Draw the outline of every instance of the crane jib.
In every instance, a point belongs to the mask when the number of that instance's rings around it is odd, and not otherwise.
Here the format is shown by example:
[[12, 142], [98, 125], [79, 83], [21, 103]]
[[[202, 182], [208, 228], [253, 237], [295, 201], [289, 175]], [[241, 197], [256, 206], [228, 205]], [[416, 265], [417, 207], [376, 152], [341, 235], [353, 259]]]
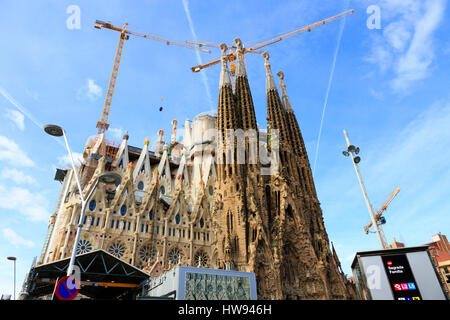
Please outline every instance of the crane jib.
[[[280, 41], [302, 33], [306, 31], [310, 32], [313, 29], [327, 23], [335, 21], [346, 16], [354, 13], [353, 9], [344, 12], [335, 16], [329, 18], [304, 27], [284, 34], [267, 41], [258, 44], [250, 48], [244, 50], [244, 53], [252, 52], [253, 51]], [[210, 66], [218, 64], [222, 60], [220, 59], [201, 65], [190, 68], [194, 72], [198, 72], [203, 69]], [[201, 43], [202, 44], [213, 45], [218, 47], [218, 45], [207, 43]], [[201, 44], [198, 41], [194, 43]]]

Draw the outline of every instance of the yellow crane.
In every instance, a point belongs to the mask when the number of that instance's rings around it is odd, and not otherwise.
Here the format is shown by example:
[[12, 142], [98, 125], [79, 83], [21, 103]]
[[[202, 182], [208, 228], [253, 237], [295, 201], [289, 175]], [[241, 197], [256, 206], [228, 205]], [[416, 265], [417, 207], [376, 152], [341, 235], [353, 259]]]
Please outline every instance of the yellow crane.
[[98, 131], [98, 135], [103, 133], [109, 128], [108, 120], [112, 99], [116, 82], [120, 64], [124, 42], [129, 39], [129, 35], [132, 35], [149, 39], [165, 43], [168, 45], [175, 45], [191, 49], [200, 50], [208, 53], [211, 51], [206, 49], [192, 45], [169, 40], [159, 37], [147, 34], [140, 33], [128, 30], [128, 23], [125, 23], [122, 28], [114, 26], [110, 23], [96, 20], [94, 27], [98, 29], [104, 28], [120, 32], [120, 35], [115, 57], [112, 71], [104, 104], [101, 119], [97, 124]]
[[[381, 232], [383, 237], [383, 241], [387, 244], [387, 242], [381, 227], [381, 225], [385, 224], [386, 222], [385, 218], [383, 217], [383, 213], [387, 208], [392, 201], [400, 191], [400, 187], [396, 187], [394, 191], [390, 193], [389, 197], [381, 207], [378, 211], [375, 216], [375, 220]], [[371, 221], [367, 226], [363, 227], [367, 235], [372, 225]], [[374, 211], [373, 207], [372, 206], [372, 211]]]
[[[257, 51], [257, 50], [275, 43], [280, 41], [305, 32], [309, 32], [313, 29], [331, 22], [352, 14], [354, 13], [354, 10], [349, 10], [342, 13], [324, 20], [315, 23], [278, 36], [264, 42], [255, 45], [249, 48], [244, 49], [243, 53], [262, 53]], [[230, 72], [233, 78], [234, 77], [235, 67], [234, 62], [236, 59], [236, 51], [232, 51], [238, 49], [234, 46], [229, 46], [230, 52], [227, 56], [227, 58], [230, 62]], [[221, 59], [218, 59], [202, 65], [192, 67], [191, 70], [194, 72], [198, 72], [205, 68], [221, 63]], [[192, 41], [187, 40], [187, 43], [195, 44], [201, 47], [205, 46], [214, 47], [219, 47], [219, 45], [212, 43]]]

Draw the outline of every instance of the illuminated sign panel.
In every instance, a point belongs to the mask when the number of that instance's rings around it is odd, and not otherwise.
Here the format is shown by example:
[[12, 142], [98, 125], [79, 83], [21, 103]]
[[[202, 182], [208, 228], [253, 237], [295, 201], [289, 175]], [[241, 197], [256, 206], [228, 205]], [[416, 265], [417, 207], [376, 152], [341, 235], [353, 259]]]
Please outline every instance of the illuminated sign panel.
[[407, 258], [405, 254], [399, 254], [397, 255], [387, 255], [381, 257], [383, 262], [384, 268], [386, 272], [391, 289], [394, 296], [395, 300], [423, 300], [421, 295]]

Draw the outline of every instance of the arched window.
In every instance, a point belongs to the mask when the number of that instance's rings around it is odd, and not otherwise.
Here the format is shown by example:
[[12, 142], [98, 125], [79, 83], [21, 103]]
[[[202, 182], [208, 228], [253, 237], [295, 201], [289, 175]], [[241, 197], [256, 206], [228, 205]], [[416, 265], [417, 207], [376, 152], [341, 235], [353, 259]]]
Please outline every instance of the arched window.
[[144, 184], [141, 180], [138, 184], [138, 190], [143, 190], [144, 188]]
[[125, 205], [122, 205], [121, 209], [120, 210], [121, 215], [124, 216], [125, 216], [127, 209]]
[[180, 217], [178, 214], [175, 216], [175, 220], [176, 224], [179, 224], [180, 222]]
[[91, 200], [89, 204], [89, 209], [90, 211], [94, 211], [96, 206], [96, 202], [95, 200]]

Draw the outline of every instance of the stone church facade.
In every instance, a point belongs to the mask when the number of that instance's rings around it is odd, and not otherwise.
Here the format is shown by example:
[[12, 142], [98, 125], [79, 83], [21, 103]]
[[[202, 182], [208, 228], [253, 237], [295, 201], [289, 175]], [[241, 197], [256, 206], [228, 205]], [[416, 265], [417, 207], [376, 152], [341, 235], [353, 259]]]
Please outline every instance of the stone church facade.
[[[302, 135], [287, 94], [283, 73], [278, 73], [281, 90], [280, 96], [271, 71], [268, 53], [265, 57], [268, 130], [262, 130], [257, 126], [252, 97], [246, 71], [245, 59], [241, 42], [236, 39], [238, 49], [235, 82], [230, 79], [226, 57], [226, 46], [222, 45], [222, 60], [217, 115], [201, 114], [192, 121], [186, 120], [182, 140], [176, 141], [176, 120], [172, 121], [173, 128], [170, 141], [164, 142], [162, 129], [153, 151], [149, 149], [149, 140], [145, 140], [142, 149], [128, 145], [128, 133], [117, 147], [110, 147], [110, 154], [105, 150], [104, 135], [88, 142], [84, 151], [84, 163], [77, 169], [84, 195], [89, 193], [100, 174], [106, 171], [118, 172], [123, 179], [118, 186], [99, 183], [88, 202], [77, 248], [78, 255], [100, 248], [154, 276], [178, 264], [192, 266], [256, 272], [258, 299], [354, 299], [353, 289], [345, 280], [338, 258], [327, 236]], [[50, 219], [48, 234], [39, 262], [40, 264], [70, 257], [81, 211], [81, 201], [73, 172], [69, 168], [61, 179], [62, 185], [56, 211]], [[271, 163], [261, 161], [265, 148]], [[244, 138], [239, 140], [237, 132], [244, 132]], [[265, 137], [267, 142], [261, 143], [261, 137]]]

